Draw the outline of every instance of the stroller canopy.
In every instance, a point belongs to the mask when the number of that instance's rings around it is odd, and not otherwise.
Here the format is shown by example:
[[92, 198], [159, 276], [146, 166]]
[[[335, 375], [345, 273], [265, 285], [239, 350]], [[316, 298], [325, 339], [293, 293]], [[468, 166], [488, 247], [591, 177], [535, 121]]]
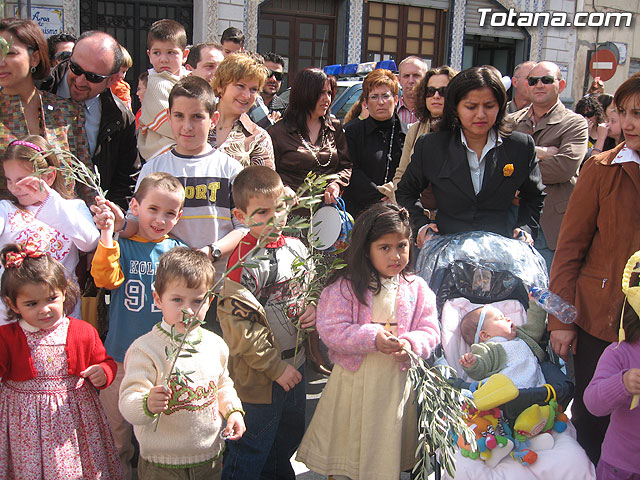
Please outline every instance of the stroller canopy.
[[447, 299], [464, 297], [475, 303], [490, 303], [508, 299], [518, 299], [527, 309], [528, 305], [528, 289], [532, 286], [547, 288], [548, 284], [548, 276], [544, 259], [534, 248], [524, 242], [488, 232], [475, 231], [462, 233], [437, 236], [425, 244], [419, 255], [416, 268], [418, 274], [428, 282], [431, 289], [436, 293], [439, 311]]

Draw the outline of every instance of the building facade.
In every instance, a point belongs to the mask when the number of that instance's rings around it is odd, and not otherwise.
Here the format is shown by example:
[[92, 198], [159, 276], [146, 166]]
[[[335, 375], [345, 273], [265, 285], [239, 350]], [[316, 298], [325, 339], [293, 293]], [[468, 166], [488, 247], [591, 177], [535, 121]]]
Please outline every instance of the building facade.
[[[619, 47], [620, 65], [606, 89], [612, 92], [631, 73], [640, 70], [640, 60], [633, 56], [632, 46], [640, 39], [640, 32], [632, 28], [568, 28], [564, 27], [489, 25], [489, 17], [505, 18], [507, 14], [563, 12], [570, 18], [578, 11], [589, 11], [583, 0], [259, 0], [32, 0], [32, 7], [58, 7], [63, 13], [64, 30], [76, 34], [89, 29], [100, 29], [111, 33], [130, 50], [136, 64], [128, 79], [134, 82], [138, 72], [146, 68], [146, 32], [152, 22], [160, 18], [174, 18], [186, 26], [190, 43], [219, 39], [223, 30], [230, 26], [238, 27], [246, 33], [246, 49], [260, 52], [273, 51], [285, 57], [289, 76], [308, 66], [393, 59], [397, 62], [408, 55], [418, 55], [433, 66], [448, 64], [460, 70], [474, 65], [491, 64], [509, 76], [517, 64], [525, 60], [551, 60], [559, 65], [568, 84], [561, 97], [568, 104], [581, 97], [591, 78], [588, 72], [588, 61], [596, 46], [610, 40]], [[600, 0], [588, 5], [598, 11], [621, 11], [628, 7], [626, 0]], [[12, 15], [19, 4], [5, 2], [5, 15]]]

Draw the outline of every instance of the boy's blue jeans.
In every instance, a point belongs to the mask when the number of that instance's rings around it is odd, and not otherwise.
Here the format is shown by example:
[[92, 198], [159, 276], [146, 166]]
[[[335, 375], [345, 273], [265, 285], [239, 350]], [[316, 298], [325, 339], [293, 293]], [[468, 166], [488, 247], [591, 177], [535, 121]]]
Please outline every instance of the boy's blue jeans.
[[272, 383], [272, 404], [253, 404], [244, 402], [246, 432], [239, 441], [227, 441], [227, 453], [224, 459], [222, 475], [222, 480], [255, 480], [262, 479], [295, 480], [295, 474], [290, 459], [301, 442], [305, 428], [306, 386], [303, 366], [299, 369], [303, 379], [291, 390], [287, 393], [277, 382]]

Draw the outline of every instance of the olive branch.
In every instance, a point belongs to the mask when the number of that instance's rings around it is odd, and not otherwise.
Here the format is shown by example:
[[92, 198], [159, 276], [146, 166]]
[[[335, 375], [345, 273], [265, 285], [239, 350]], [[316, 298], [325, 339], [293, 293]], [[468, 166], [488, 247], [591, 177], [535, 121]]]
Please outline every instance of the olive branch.
[[[63, 175], [66, 185], [72, 192], [76, 184], [80, 184], [92, 191], [98, 196], [105, 197], [107, 192], [102, 190], [100, 183], [100, 176], [96, 165], [93, 166], [93, 170], [86, 165], [70, 152], [57, 148], [53, 148], [48, 150], [38, 151], [34, 150], [34, 152], [29, 159], [32, 163], [34, 167], [34, 176], [41, 178], [45, 174], [54, 171], [58, 172]], [[42, 168], [38, 166], [38, 159], [44, 159], [46, 164], [46, 156], [53, 154], [59, 159], [59, 166], [49, 166]]]
[[[186, 310], [182, 310], [182, 322], [185, 327], [185, 333], [177, 332], [174, 325], [169, 333], [171, 344], [165, 347], [165, 353], [167, 360], [171, 362], [169, 370], [163, 379], [164, 383], [168, 388], [172, 381], [185, 388], [191, 380], [190, 375], [193, 371], [182, 371], [177, 365], [178, 358], [188, 358], [197, 352], [196, 346], [199, 340], [189, 340], [190, 333], [197, 327], [207, 322], [198, 318], [201, 308], [209, 303], [209, 299], [216, 296], [216, 292], [224, 280], [230, 273], [239, 268], [258, 268], [258, 262], [268, 259], [265, 255], [252, 256], [258, 251], [266, 246], [280, 230], [289, 233], [297, 233], [299, 237], [305, 235], [311, 224], [308, 219], [296, 215], [284, 228], [279, 225], [278, 219], [297, 209], [306, 209], [312, 211], [322, 202], [321, 198], [328, 182], [335, 177], [324, 175], [318, 176], [311, 172], [297, 191], [295, 197], [284, 196], [282, 205], [277, 208], [274, 216], [267, 221], [265, 229], [255, 245], [244, 254], [235, 265], [225, 271], [220, 278], [206, 293], [203, 301], [197, 310], [192, 314]], [[315, 263], [313, 255], [305, 259], [298, 259], [294, 263], [301, 266], [295, 272], [293, 281], [299, 281], [305, 288], [300, 289], [298, 302], [303, 305], [316, 300], [322, 287], [318, 283], [320, 278], [315, 273]], [[159, 413], [154, 420], [156, 430], [161, 415]], [[306, 282], [304, 277], [319, 278]], [[301, 329], [298, 322], [297, 327], [299, 333]], [[252, 223], [250, 216], [247, 223]], [[255, 223], [256, 227], [263, 223]]]
[[474, 408], [473, 401], [452, 385], [456, 376], [454, 370], [446, 365], [441, 365], [430, 367], [425, 360], [407, 349], [402, 349], [408, 354], [411, 365], [408, 374], [416, 395], [416, 401], [419, 410], [418, 427], [418, 447], [416, 451], [417, 462], [413, 469], [415, 480], [427, 480], [429, 475], [431, 462], [430, 455], [439, 451], [439, 460], [451, 477], [455, 477], [455, 456], [457, 449], [455, 439], [461, 437], [475, 451], [477, 447], [474, 433], [466, 422], [468, 409]]
[[[341, 259], [324, 255], [320, 247], [324, 246], [314, 231], [314, 216], [322, 204], [322, 194], [329, 182], [337, 178], [337, 175], [320, 175], [310, 172], [307, 176], [297, 192], [298, 206], [308, 212], [308, 217], [296, 215], [282, 231], [295, 236], [303, 236], [306, 240], [308, 247], [308, 254], [305, 258], [299, 257], [292, 263], [292, 282], [301, 287], [302, 293], [300, 304], [306, 306], [316, 304], [330, 274], [335, 270], [344, 268], [346, 264]], [[299, 346], [309, 333], [315, 330], [315, 327], [303, 329], [299, 318], [303, 311], [299, 311], [294, 323], [297, 330], [296, 344], [293, 363], [296, 363]], [[322, 222], [317, 222], [315, 226], [319, 226]]]
[[[9, 41], [6, 40], [2, 37], [0, 37], [0, 55], [3, 61], [5, 59], [9, 52], [13, 44], [13, 35], [9, 40]], [[2, 6], [4, 6], [4, 2], [2, 2]]]

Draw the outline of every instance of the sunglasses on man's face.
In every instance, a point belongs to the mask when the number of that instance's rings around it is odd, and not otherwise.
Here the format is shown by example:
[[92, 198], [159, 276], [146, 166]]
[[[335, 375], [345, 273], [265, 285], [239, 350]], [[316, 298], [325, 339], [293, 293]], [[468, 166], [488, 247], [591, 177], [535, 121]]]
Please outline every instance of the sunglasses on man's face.
[[595, 116], [596, 114], [596, 112], [594, 111], [588, 111], [590, 112], [585, 112], [584, 111], [583, 116], [587, 118], [591, 118]]
[[269, 78], [272, 76], [274, 77], [276, 81], [281, 81], [283, 77], [283, 72], [279, 72], [270, 70], [268, 72], [267, 78]]
[[110, 77], [112, 75], [103, 75], [97, 74], [90, 72], [88, 72], [83, 69], [72, 60], [69, 60], [69, 67], [72, 73], [78, 77], [84, 75], [88, 82], [97, 84], [102, 82]]
[[439, 88], [431, 87], [427, 87], [426, 90], [426, 97], [429, 98], [434, 96], [436, 92], [438, 93], [440, 97], [444, 97], [447, 88], [448, 87], [444, 86]]
[[529, 77], [527, 78], [528, 84], [529, 86], [533, 86], [537, 85], [538, 81], [543, 81], [541, 82], [545, 85], [549, 85], [554, 83], [556, 79], [553, 75], [544, 75], [546, 76], [534, 77]]

